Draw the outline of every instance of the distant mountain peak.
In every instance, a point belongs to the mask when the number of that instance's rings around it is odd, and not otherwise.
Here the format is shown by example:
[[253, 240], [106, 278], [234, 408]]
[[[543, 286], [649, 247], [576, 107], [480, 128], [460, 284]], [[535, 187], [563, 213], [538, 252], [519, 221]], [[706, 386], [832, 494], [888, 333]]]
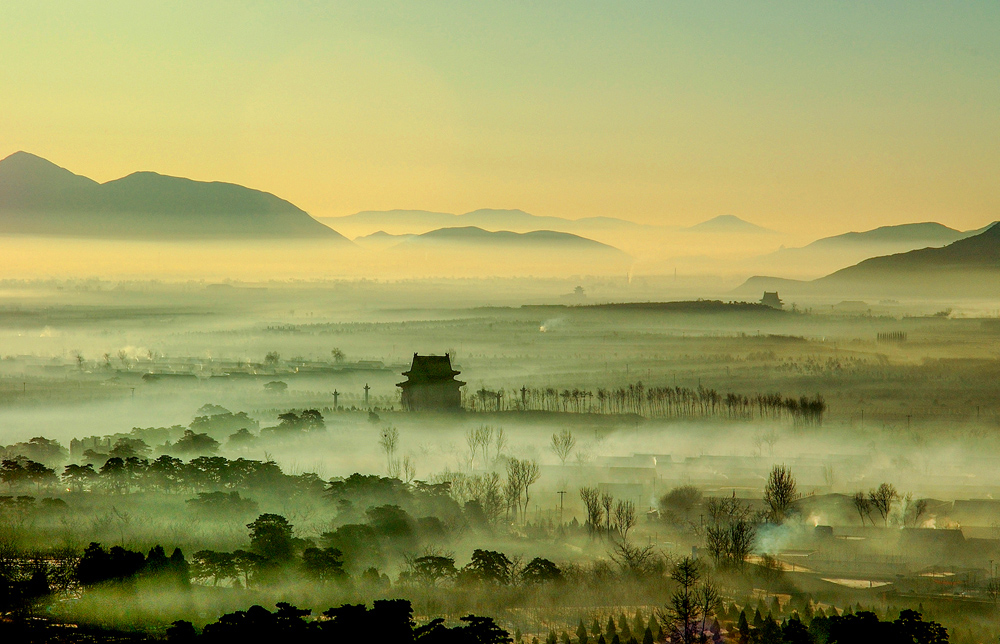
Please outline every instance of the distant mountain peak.
[[25, 151], [18, 151], [0, 161], [0, 185], [7, 190], [18, 189], [36, 188], [43, 185], [50, 189], [60, 189], [68, 187], [83, 187], [100, 185], [93, 180], [76, 174], [41, 157]]
[[751, 223], [734, 215], [727, 214], [718, 216], [685, 229], [691, 232], [732, 233], [751, 233], [772, 234], [776, 231]]

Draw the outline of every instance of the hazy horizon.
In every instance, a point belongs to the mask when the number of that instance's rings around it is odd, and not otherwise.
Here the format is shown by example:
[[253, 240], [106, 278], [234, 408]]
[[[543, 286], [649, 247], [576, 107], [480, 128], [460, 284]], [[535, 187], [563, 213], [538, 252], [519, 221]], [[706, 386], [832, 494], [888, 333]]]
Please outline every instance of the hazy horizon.
[[710, 7], [699, 3], [615, 5], [589, 4], [567, 11], [553, 7], [493, 7], [451, 12], [445, 4], [366, 3], [363, 8], [340, 2], [278, 9], [234, 3], [137, 8], [119, 1], [79, 7], [71, 3], [4, 5], [0, 51], [8, 62], [0, 73], [1, 95], [0, 157], [24, 148], [101, 182], [139, 170], [247, 185], [279, 195], [318, 217], [399, 207], [462, 213], [482, 207], [514, 208], [566, 218], [609, 216], [662, 225], [690, 225], [720, 214], [734, 214], [763, 226], [819, 236], [880, 225], [929, 220], [968, 230], [998, 218], [999, 203], [990, 179], [1000, 171], [1000, 155], [990, 133], [997, 131], [997, 76], [1000, 53], [991, 28], [1000, 18], [990, 2], [941, 7], [895, 3], [863, 8], [830, 4]]

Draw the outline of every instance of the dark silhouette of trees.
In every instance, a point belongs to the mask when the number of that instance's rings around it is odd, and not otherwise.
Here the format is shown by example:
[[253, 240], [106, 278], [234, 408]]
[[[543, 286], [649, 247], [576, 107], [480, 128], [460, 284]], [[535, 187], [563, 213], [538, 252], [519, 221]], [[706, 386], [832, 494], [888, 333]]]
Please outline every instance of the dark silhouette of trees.
[[341, 551], [335, 548], [324, 548], [308, 547], [303, 552], [303, 569], [307, 576], [320, 582], [337, 581], [343, 580], [347, 576], [344, 567], [343, 557]]
[[80, 465], [72, 464], [66, 466], [63, 471], [62, 480], [75, 492], [81, 492], [97, 479], [97, 472], [94, 471], [94, 466], [89, 464], [85, 465]]
[[38, 462], [50, 467], [56, 467], [65, 462], [68, 452], [58, 441], [41, 437], [35, 437], [26, 442], [19, 442], [6, 447], [0, 447], [0, 457], [11, 460], [20, 461], [28, 460]]
[[461, 574], [463, 578], [480, 582], [503, 585], [510, 584], [513, 580], [514, 564], [507, 556], [500, 552], [479, 549], [475, 549], [472, 555], [470, 563], [464, 567]]
[[172, 445], [167, 448], [168, 452], [186, 455], [213, 455], [217, 453], [221, 444], [206, 433], [197, 433], [190, 429], [184, 431], [183, 435]]
[[483, 387], [474, 395], [465, 396], [462, 403], [471, 411], [500, 411], [508, 407], [521, 411], [543, 411], [571, 413], [631, 414], [654, 418], [722, 417], [737, 420], [765, 419], [772, 420], [790, 419], [794, 424], [821, 425], [827, 406], [822, 396], [817, 394], [813, 397], [786, 397], [779, 393], [759, 393], [748, 395], [733, 393], [722, 394], [715, 390], [699, 386], [695, 389], [682, 387], [646, 387], [641, 381], [614, 389], [599, 388], [596, 392], [578, 389], [534, 388], [523, 387], [518, 396], [504, 397], [502, 390], [496, 391]]
[[145, 577], [162, 580], [168, 580], [181, 588], [189, 585], [189, 571], [183, 555], [179, 549], [175, 549], [171, 557], [167, 558], [162, 547], [158, 545], [151, 549], [148, 555], [144, 557], [142, 553], [130, 551], [116, 545], [106, 551], [100, 544], [92, 542], [85, 550], [74, 570], [74, 577], [82, 586], [90, 586], [110, 582], [121, 582], [133, 579], [140, 574]]
[[453, 557], [438, 555], [425, 555], [412, 560], [410, 564], [410, 577], [429, 586], [436, 586], [440, 581], [454, 578], [458, 572], [455, 566], [455, 561]]
[[278, 415], [279, 424], [274, 427], [267, 427], [262, 430], [262, 435], [269, 436], [288, 436], [317, 431], [322, 431], [326, 429], [325, 420], [321, 413], [315, 409], [307, 409], [299, 413], [292, 411], [285, 412]]
[[256, 520], [246, 526], [250, 532], [250, 547], [253, 552], [276, 564], [284, 564], [289, 562], [294, 558], [293, 528], [284, 516], [266, 513], [260, 515]]
[[246, 610], [227, 614], [205, 627], [200, 640], [210, 644], [240, 641], [290, 641], [299, 644], [318, 644], [322, 642], [352, 642], [377, 641], [404, 644], [418, 642], [425, 644], [508, 644], [512, 641], [508, 633], [496, 625], [491, 618], [470, 615], [460, 618], [461, 626], [445, 627], [443, 619], [436, 619], [422, 626], [415, 625], [409, 600], [376, 600], [370, 610], [363, 605], [344, 605], [324, 611], [322, 620], [306, 621], [311, 611], [297, 608], [286, 603], [278, 603], [274, 613], [256, 605]]
[[552, 562], [547, 559], [536, 557], [529, 562], [520, 573], [521, 580], [526, 583], [535, 584], [556, 582], [562, 580], [562, 571]]
[[0, 464], [0, 482], [7, 484], [9, 491], [28, 485], [35, 485], [37, 490], [51, 485], [57, 482], [58, 478], [53, 469], [47, 467], [43, 464], [23, 457], [19, 457], [15, 459], [4, 459]]

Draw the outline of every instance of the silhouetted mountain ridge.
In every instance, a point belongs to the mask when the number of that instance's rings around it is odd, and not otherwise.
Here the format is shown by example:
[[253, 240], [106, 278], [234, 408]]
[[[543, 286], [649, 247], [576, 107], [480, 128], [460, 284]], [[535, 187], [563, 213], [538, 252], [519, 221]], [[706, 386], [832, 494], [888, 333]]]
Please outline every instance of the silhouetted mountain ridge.
[[611, 217], [586, 217], [578, 219], [536, 215], [517, 209], [480, 209], [460, 214], [418, 210], [364, 211], [341, 217], [326, 217], [319, 220], [336, 229], [349, 230], [361, 236], [380, 230], [396, 235], [405, 234], [420, 234], [444, 228], [476, 227], [489, 231], [527, 232], [541, 230], [586, 234], [598, 231], [618, 231], [622, 232], [658, 228]]
[[442, 228], [406, 238], [398, 247], [406, 247], [429, 244], [485, 245], [490, 247], [513, 246], [525, 248], [541, 247], [564, 250], [596, 251], [620, 254], [626, 256], [624, 252], [612, 246], [590, 239], [569, 233], [545, 230], [531, 231], [524, 233], [508, 231], [487, 231], [475, 226]]
[[75, 174], [35, 155], [19, 151], [0, 162], [0, 234], [26, 234], [107, 238], [201, 239], [250, 238], [304, 238], [348, 242], [338, 233], [318, 222], [296, 206], [272, 194], [229, 183], [197, 181], [150, 172], [139, 172], [102, 184]]
[[803, 295], [838, 293], [858, 295], [940, 297], [993, 297], [1000, 288], [1000, 223], [995, 222], [979, 234], [952, 242], [946, 246], [923, 248], [901, 253], [871, 258], [812, 281], [790, 280], [765, 276], [755, 276], [748, 279], [736, 292], [742, 294], [749, 294], [764, 290], [776, 290]]
[[982, 233], [956, 241], [944, 247], [918, 249], [903, 253], [872, 258], [838, 271], [820, 280], [834, 280], [876, 273], [964, 269], [993, 269], [1000, 270], [1000, 224], [994, 223]]
[[823, 248], [840, 247], [847, 244], [855, 245], [862, 244], [923, 244], [941, 246], [977, 234], [977, 231], [964, 232], [948, 227], [936, 222], [921, 222], [907, 224], [884, 226], [861, 232], [851, 232], [819, 239], [809, 244], [804, 248]]

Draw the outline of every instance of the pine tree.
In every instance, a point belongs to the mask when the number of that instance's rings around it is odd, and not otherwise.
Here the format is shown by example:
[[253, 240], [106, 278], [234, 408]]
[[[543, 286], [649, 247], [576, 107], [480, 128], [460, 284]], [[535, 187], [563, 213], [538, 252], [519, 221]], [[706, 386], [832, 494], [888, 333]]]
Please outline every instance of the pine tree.
[[738, 620], [737, 629], [741, 637], [741, 641], [745, 641], [749, 637], [750, 631], [750, 627], [746, 616], [745, 611], [741, 610]]
[[603, 631], [602, 630], [596, 617], [594, 617], [593, 622], [591, 628], [591, 633], [595, 638], [601, 635]]
[[634, 634], [638, 634], [643, 632], [646, 627], [641, 614], [641, 610], [637, 609], [634, 618], [632, 626], [632, 630]]
[[655, 616], [655, 614], [651, 614], [647, 625], [656, 640], [659, 640], [661, 635], [661, 630], [658, 621]]
[[576, 633], [578, 640], [578, 644], [588, 644], [588, 637], [587, 630], [581, 617]]
[[557, 636], [555, 632], [550, 630], [550, 631], [546, 639], [546, 644], [557, 644], [558, 640], [557, 641]]
[[654, 639], [652, 631], [649, 627], [646, 627], [644, 633], [643, 637], [642, 644], [654, 644]]
[[[564, 630], [561, 634], [559, 640], [561, 644], [571, 644], [570, 636], [568, 632]], [[585, 628], [584, 630], [584, 635], [586, 635]]]
[[617, 633], [617, 629], [613, 617], [609, 616], [608, 621], [606, 627], [606, 634], [608, 639], [610, 639]]
[[764, 621], [758, 608], [755, 612], [753, 620], [753, 627], [756, 629], [763, 627]]

